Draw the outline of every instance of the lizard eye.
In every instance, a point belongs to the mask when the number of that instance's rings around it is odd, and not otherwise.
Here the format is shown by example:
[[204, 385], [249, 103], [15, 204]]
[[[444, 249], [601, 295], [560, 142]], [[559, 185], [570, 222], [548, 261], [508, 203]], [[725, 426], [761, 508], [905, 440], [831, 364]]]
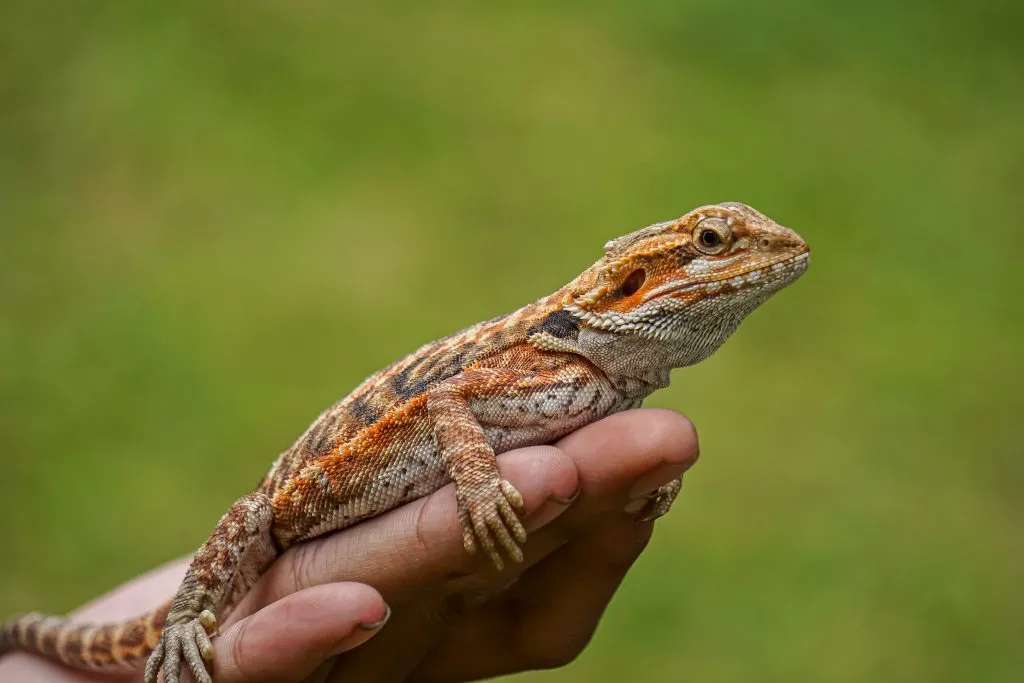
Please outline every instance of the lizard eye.
[[630, 274], [622, 284], [621, 289], [624, 296], [631, 296], [637, 292], [644, 285], [646, 278], [646, 272], [642, 269], [637, 269]]
[[704, 226], [696, 228], [693, 235], [693, 241], [699, 251], [711, 255], [720, 253], [726, 249], [731, 236], [727, 226], [723, 225], [721, 226], [715, 225], [709, 226], [706, 222]]
[[700, 237], [700, 241], [702, 245], [709, 248], [713, 248], [719, 245], [721, 241], [717, 233], [709, 229], [701, 231]]

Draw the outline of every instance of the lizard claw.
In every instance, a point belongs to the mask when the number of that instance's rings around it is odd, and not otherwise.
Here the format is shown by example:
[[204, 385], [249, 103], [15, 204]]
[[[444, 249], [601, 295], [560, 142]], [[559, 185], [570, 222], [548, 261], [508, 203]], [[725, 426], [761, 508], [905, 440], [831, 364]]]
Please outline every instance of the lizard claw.
[[647, 500], [645, 505], [636, 515], [637, 521], [643, 523], [654, 521], [667, 513], [681, 490], [682, 484], [682, 476], [656, 489], [646, 496]]
[[490, 485], [459, 496], [459, 515], [463, 533], [464, 545], [468, 553], [475, 553], [478, 548], [482, 549], [499, 571], [505, 566], [499, 549], [504, 551], [514, 562], [522, 562], [523, 556], [519, 544], [526, 542], [526, 532], [519, 517], [526, 511], [522, 497], [512, 484], [502, 479], [498, 479]]
[[209, 610], [205, 610], [196, 617], [183, 622], [165, 626], [159, 642], [147, 661], [145, 671], [144, 683], [156, 683], [161, 670], [163, 674], [163, 683], [179, 683], [182, 659], [186, 662], [196, 683], [213, 683], [205, 663], [213, 660], [213, 649], [209, 635], [217, 633], [217, 623], [215, 615]]

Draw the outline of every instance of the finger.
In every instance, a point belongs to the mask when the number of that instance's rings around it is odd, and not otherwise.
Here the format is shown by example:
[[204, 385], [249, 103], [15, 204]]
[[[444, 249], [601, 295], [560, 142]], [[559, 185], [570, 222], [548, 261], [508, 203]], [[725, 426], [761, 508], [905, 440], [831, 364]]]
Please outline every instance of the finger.
[[214, 641], [214, 678], [219, 683], [297, 682], [307, 678], [326, 658], [359, 646], [378, 633], [390, 612], [381, 595], [369, 586], [357, 583], [334, 583], [303, 590], [274, 603], [236, 623]]
[[442, 595], [431, 595], [401, 607], [379, 636], [363, 646], [332, 661], [329, 671], [320, 679], [326, 683], [351, 683], [357, 681], [372, 681], [376, 683], [404, 683], [452, 626], [448, 617], [452, 612], [444, 606], [452, 598]]
[[[669, 480], [695, 459], [696, 445], [691, 424], [683, 418], [667, 411], [637, 411], [622, 418], [640, 419], [640, 429], [626, 430], [620, 420], [605, 420], [585, 439], [575, 441], [569, 454], [580, 462], [580, 481], [587, 480], [587, 493], [575, 502], [570, 510], [533, 534], [525, 546], [525, 563], [508, 569], [504, 574], [472, 574], [450, 579], [441, 599], [425, 598], [404, 607], [387, 633], [340, 662], [330, 680], [357, 680], [400, 681], [409, 675], [407, 663], [418, 655], [425, 656], [445, 637], [450, 626], [460, 623], [463, 614], [525, 571], [519, 582], [523, 583], [532, 573], [529, 567], [546, 562], [544, 558], [573, 538], [601, 528], [610, 519], [622, 524], [628, 533], [646, 537], [651, 525], [638, 525], [623, 515], [622, 508], [632, 489], [657, 488], [663, 478]], [[592, 570], [589, 562], [571, 555], [567, 563], [580, 562], [562, 576], [569, 585]], [[485, 628], [473, 633], [483, 641], [496, 644], [500, 653], [508, 637]], [[607, 535], [612, 548], [630, 547], [629, 543], [619, 544], [617, 535]], [[395, 660], [396, 651], [407, 654], [400, 665]], [[502, 662], [491, 662], [487, 668], [500, 671]], [[477, 653], [470, 649], [462, 654], [476, 661]], [[638, 466], [627, 464], [634, 457], [641, 461]], [[627, 463], [617, 467], [607, 467], [608, 462]], [[606, 594], [596, 604], [604, 605], [610, 592]], [[590, 584], [585, 584], [581, 590], [590, 591]]]
[[[486, 570], [490, 565], [486, 551], [474, 557], [465, 552], [452, 486], [337, 534], [292, 548], [277, 561], [235, 611], [241, 616], [299, 589], [342, 579], [373, 583], [394, 603], [406, 602], [448, 581], [451, 577]], [[614, 415], [587, 426], [559, 441], [558, 448], [545, 446], [520, 449], [500, 456], [501, 473], [522, 493], [527, 511], [526, 528], [536, 528], [535, 518], [546, 523], [566, 510], [563, 501], [585, 487], [587, 500], [572, 504], [572, 520], [581, 525], [593, 511], [590, 500], [603, 499], [606, 505], [624, 504], [629, 494], [621, 489], [625, 480], [650, 491], [689, 467], [697, 458], [696, 436], [692, 424], [679, 414], [667, 410], [641, 409]], [[530, 538], [523, 548], [528, 554], [535, 541]], [[613, 491], [618, 497], [604, 499], [603, 494]]]
[[[303, 588], [342, 579], [372, 583], [394, 603], [404, 602], [444, 583], [453, 575], [489, 568], [488, 552], [470, 555], [465, 551], [453, 488], [448, 486], [432, 495], [341, 532], [291, 549], [275, 562], [238, 608], [244, 614]], [[511, 451], [500, 458], [502, 476], [512, 481], [523, 496], [529, 528], [534, 517], [546, 523], [564, 511], [578, 487], [576, 467], [562, 451], [549, 445]], [[485, 525], [478, 530], [477, 546], [485, 552], [491, 534]]]
[[544, 559], [499, 597], [470, 612], [456, 624], [447, 637], [424, 660], [420, 668], [406, 680], [417, 683], [443, 683], [451, 681], [477, 680], [528, 670], [564, 666], [573, 660], [589, 642], [605, 609], [625, 575], [649, 540], [652, 525], [641, 525], [620, 514], [608, 514], [601, 524], [594, 525], [586, 535], [579, 537]]
[[[617, 504], [641, 497], [678, 477], [697, 461], [699, 454], [697, 435], [693, 424], [684, 416], [673, 411], [660, 409], [645, 409], [618, 413], [588, 427], [570, 434], [555, 444], [571, 457], [579, 469], [581, 498], [590, 498], [608, 495]], [[573, 505], [573, 514], [578, 514], [585, 505]], [[625, 482], [630, 484], [628, 488], [622, 487]]]
[[[615, 415], [578, 432], [559, 443], [577, 466], [580, 485], [578, 497], [567, 512], [531, 535], [524, 547], [524, 562], [517, 571], [527, 570], [579, 534], [588, 533], [591, 526], [608, 515], [620, 516], [631, 500], [646, 501], [648, 492], [676, 478], [697, 460], [698, 448], [693, 425], [684, 417], [671, 411], [655, 410], [637, 410]], [[455, 589], [468, 582], [477, 592], [482, 588], [480, 577], [475, 575], [450, 581]], [[507, 573], [493, 578], [490, 583], [497, 587], [502, 586], [512, 577]]]
[[[583, 429], [558, 443], [576, 461], [580, 479], [580, 496], [568, 512], [534, 534], [527, 545], [522, 576], [505, 595], [518, 596], [554, 610], [565, 601], [569, 624], [543, 611], [537, 621], [552, 628], [520, 628], [518, 633], [542, 633], [534, 643], [524, 641], [520, 650], [507, 645], [520, 635], [508, 631], [513, 627], [505, 610], [504, 595], [490, 602], [483, 612], [474, 611], [472, 618], [456, 620], [458, 631], [452, 638], [446, 638], [431, 660], [431, 675], [441, 681], [446, 667], [456, 672], [452, 680], [464, 680], [566, 662], [586, 644], [603, 610], [622, 577], [648, 540], [652, 524], [638, 524], [621, 512], [626, 503], [676, 478], [696, 461], [699, 452], [695, 432], [689, 420], [672, 411], [644, 410], [615, 415], [592, 426], [602, 429]], [[473, 657], [457, 656], [460, 646]], [[603, 572], [599, 569], [611, 562], [612, 570]]]

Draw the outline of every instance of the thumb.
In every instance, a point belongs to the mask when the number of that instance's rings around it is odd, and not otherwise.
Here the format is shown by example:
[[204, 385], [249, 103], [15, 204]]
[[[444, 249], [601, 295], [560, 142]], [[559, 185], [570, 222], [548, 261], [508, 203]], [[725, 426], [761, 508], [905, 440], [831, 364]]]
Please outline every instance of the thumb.
[[325, 584], [302, 590], [274, 602], [231, 626], [219, 637], [214, 640], [214, 679], [220, 683], [299, 682], [307, 677], [327, 658], [359, 646], [378, 633], [390, 615], [390, 609], [376, 590], [365, 584], [347, 582]]

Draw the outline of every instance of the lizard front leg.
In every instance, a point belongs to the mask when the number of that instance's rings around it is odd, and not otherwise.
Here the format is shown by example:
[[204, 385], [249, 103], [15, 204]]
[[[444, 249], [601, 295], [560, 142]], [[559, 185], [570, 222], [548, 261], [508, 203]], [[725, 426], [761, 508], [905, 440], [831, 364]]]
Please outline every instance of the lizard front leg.
[[278, 552], [271, 538], [270, 529], [273, 516], [270, 498], [261, 493], [251, 493], [237, 500], [217, 524], [213, 532], [196, 553], [175, 596], [159, 641], [146, 664], [145, 683], [155, 683], [162, 670], [164, 683], [178, 683], [182, 659], [186, 662], [197, 683], [211, 683], [207, 667], [213, 653], [210, 635], [216, 632], [218, 619], [223, 620], [238, 601], [277, 556]]
[[430, 391], [427, 400], [427, 409], [440, 457], [450, 478], [454, 481], [464, 546], [472, 554], [479, 547], [500, 571], [504, 566], [499, 547], [514, 561], [519, 562], [524, 558], [519, 545], [526, 541], [526, 532], [519, 518], [525, 511], [522, 497], [512, 484], [501, 477], [494, 451], [487, 441], [483, 427], [471, 408], [470, 402], [504, 395], [513, 399], [526, 397], [527, 386], [539, 379], [511, 370], [489, 368], [470, 370], [441, 383]]
[[590, 377], [586, 368], [563, 367], [539, 372], [526, 372], [503, 368], [476, 368], [468, 370], [439, 384], [430, 391], [427, 398], [427, 410], [441, 460], [455, 487], [464, 546], [471, 553], [480, 548], [500, 571], [504, 564], [499, 549], [516, 562], [521, 561], [523, 556], [519, 545], [526, 541], [526, 533], [519, 518], [524, 512], [522, 497], [513, 485], [500, 476], [494, 449], [488, 442], [482, 423], [530, 430], [547, 425], [556, 418], [544, 414], [540, 406], [545, 405], [556, 413], [563, 413], [572, 399], [557, 400], [559, 396], [569, 396], [578, 391], [575, 387]]

